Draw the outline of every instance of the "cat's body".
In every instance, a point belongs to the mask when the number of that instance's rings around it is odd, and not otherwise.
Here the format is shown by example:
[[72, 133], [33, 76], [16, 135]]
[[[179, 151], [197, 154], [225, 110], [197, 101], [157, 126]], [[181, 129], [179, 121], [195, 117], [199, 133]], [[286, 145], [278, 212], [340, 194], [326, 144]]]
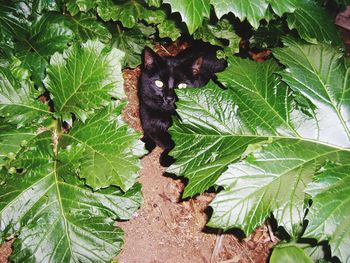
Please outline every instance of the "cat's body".
[[221, 71], [225, 68], [226, 64], [225, 60], [216, 58], [216, 48], [205, 44], [197, 44], [180, 53], [174, 57], [161, 57], [150, 49], [146, 47], [143, 52], [142, 72], [140, 77], [138, 93], [140, 104], [140, 117], [142, 126], [144, 133], [143, 141], [144, 141], [148, 150], [152, 151], [157, 145], [164, 149], [160, 159], [161, 166], [169, 166], [174, 160], [168, 154], [174, 145], [168, 130], [172, 122], [172, 116], [176, 113], [175, 108], [175, 102], [177, 98], [175, 92], [175, 88], [192, 87], [199, 87], [204, 85], [213, 77], [215, 72]]

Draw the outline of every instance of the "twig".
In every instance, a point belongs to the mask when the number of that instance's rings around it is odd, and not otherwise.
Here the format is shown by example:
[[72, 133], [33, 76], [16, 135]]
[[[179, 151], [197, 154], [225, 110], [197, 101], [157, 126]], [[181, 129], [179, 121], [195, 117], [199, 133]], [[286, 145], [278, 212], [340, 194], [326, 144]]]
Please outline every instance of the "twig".
[[168, 54], [171, 55], [171, 53], [162, 45], [159, 46]]
[[211, 256], [210, 263], [214, 263], [217, 256], [221, 249], [222, 245], [222, 241], [224, 236], [222, 235], [223, 231], [222, 229], [219, 229], [216, 237], [215, 247], [214, 248]]

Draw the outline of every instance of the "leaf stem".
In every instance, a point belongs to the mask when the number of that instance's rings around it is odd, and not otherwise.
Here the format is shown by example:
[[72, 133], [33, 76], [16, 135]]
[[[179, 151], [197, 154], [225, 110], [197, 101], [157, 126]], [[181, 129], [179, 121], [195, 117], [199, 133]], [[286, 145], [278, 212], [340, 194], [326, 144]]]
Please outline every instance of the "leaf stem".
[[53, 132], [52, 134], [53, 148], [54, 155], [57, 157], [58, 153], [58, 145], [59, 139], [61, 135], [62, 132], [60, 122], [59, 120], [55, 119], [52, 124]]
[[118, 23], [116, 23], [116, 27], [119, 34], [123, 32], [121, 31], [123, 31]]

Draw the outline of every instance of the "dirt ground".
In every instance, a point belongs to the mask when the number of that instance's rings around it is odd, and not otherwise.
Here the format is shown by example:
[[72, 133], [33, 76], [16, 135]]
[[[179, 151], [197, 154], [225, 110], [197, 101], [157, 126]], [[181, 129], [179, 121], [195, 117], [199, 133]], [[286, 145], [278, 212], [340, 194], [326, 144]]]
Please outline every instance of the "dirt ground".
[[164, 168], [160, 167], [158, 159], [162, 149], [158, 148], [149, 155], [142, 159], [142, 168], [139, 180], [143, 184], [144, 203], [131, 220], [117, 224], [125, 230], [125, 245], [123, 251], [118, 257], [119, 263], [203, 263], [216, 262], [245, 263], [251, 262], [258, 263], [266, 262], [269, 253], [269, 249], [273, 244], [270, 238], [266, 227], [261, 228], [252, 236], [240, 242], [232, 234], [220, 235], [216, 232], [209, 233], [205, 226], [207, 219], [205, 211], [209, 202], [215, 196], [211, 194], [204, 194], [185, 202], [179, 200], [183, 186], [182, 181], [163, 176]]

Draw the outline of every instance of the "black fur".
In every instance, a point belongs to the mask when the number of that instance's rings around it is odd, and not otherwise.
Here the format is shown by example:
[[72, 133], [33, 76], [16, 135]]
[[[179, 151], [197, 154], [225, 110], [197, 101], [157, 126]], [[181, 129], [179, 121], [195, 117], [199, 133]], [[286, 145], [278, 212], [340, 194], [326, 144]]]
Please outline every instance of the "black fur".
[[[142, 126], [144, 133], [143, 141], [145, 142], [147, 150], [152, 151], [157, 145], [164, 149], [160, 157], [160, 164], [166, 167], [173, 163], [175, 159], [167, 154], [173, 149], [174, 145], [168, 130], [172, 123], [172, 116], [176, 113], [175, 108], [176, 95], [175, 90], [180, 83], [184, 83], [189, 87], [199, 87], [205, 85], [210, 79], [214, 77], [214, 73], [221, 71], [226, 67], [226, 61], [222, 59], [216, 59], [216, 53], [217, 49], [210, 45], [204, 44], [196, 44], [174, 57], [161, 57], [149, 48], [145, 48], [142, 55], [142, 72], [139, 80], [138, 89], [138, 93], [140, 105], [140, 117]], [[157, 87], [155, 80], [161, 81], [164, 87]]]

